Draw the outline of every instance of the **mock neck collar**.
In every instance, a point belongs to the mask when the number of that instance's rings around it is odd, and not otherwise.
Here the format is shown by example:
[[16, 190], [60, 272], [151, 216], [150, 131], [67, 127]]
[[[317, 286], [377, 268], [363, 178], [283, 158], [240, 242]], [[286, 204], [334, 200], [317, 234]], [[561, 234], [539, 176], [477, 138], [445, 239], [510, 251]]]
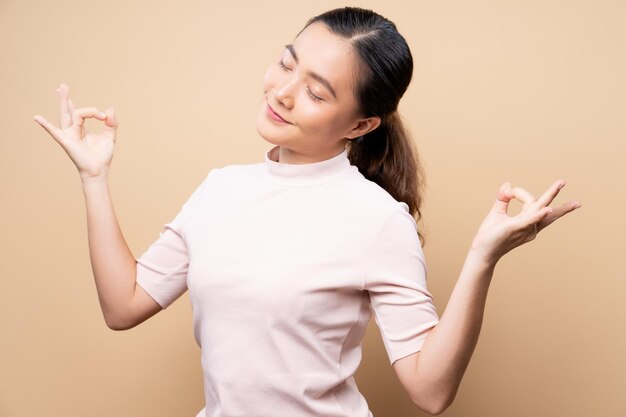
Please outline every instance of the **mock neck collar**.
[[337, 155], [328, 159], [313, 163], [295, 164], [290, 164], [277, 161], [279, 153], [280, 146], [277, 145], [265, 152], [264, 158], [267, 176], [272, 181], [283, 185], [298, 186], [306, 186], [322, 184], [331, 180], [346, 172], [352, 166], [349, 161], [347, 148]]

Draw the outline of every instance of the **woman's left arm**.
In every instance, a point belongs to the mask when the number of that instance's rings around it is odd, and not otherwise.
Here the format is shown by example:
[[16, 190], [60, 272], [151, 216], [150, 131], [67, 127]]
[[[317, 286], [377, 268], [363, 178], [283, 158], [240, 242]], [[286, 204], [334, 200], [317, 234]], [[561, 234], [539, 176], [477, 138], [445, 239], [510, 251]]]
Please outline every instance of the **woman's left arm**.
[[[429, 404], [423, 408], [430, 410], [433, 414], [439, 414], [452, 403], [477, 342], [481, 327], [488, 289], [497, 261], [505, 254], [514, 248], [534, 239], [539, 231], [560, 217], [582, 206], [577, 201], [571, 201], [555, 208], [547, 207], [565, 184], [565, 180], [558, 180], [537, 200], [529, 192], [519, 187], [513, 187], [507, 182], [501, 186], [494, 205], [480, 227], [467, 254], [461, 273], [439, 322], [430, 332], [414, 362], [399, 360], [393, 365], [406, 388], [406, 382], [410, 379], [413, 383], [409, 390], [416, 405]], [[509, 202], [516, 197], [524, 203], [522, 211], [516, 216], [511, 217], [507, 213]], [[407, 364], [411, 364], [412, 369], [410, 378], [407, 369]]]

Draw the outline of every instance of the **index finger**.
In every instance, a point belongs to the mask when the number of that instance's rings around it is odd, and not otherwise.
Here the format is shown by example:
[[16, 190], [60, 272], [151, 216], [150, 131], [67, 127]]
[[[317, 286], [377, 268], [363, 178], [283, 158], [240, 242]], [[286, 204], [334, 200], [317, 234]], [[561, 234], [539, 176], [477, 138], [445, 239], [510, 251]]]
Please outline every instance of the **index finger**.
[[560, 189], [564, 187], [566, 182], [562, 179], [556, 181], [536, 202], [540, 208], [549, 205], [556, 196], [560, 190]]
[[75, 126], [82, 127], [84, 124], [86, 118], [94, 117], [98, 119], [104, 119], [107, 117], [106, 113], [100, 111], [95, 107], [87, 107], [85, 108], [78, 109], [73, 112], [73, 122]]

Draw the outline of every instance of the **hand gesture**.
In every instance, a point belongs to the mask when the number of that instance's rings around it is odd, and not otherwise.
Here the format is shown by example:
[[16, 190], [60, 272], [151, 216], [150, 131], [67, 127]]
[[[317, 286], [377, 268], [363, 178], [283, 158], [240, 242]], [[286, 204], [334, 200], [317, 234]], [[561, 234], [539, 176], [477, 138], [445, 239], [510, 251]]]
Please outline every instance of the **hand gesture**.
[[[74, 163], [78, 170], [82, 180], [100, 179], [106, 177], [113, 157], [113, 152], [118, 122], [112, 107], [103, 112], [94, 107], [87, 107], [76, 109], [69, 97], [67, 84], [61, 84], [57, 90], [60, 98], [60, 129], [53, 125], [41, 116], [35, 115], [34, 120], [42, 126], [59, 144], [65, 151]], [[84, 126], [86, 118], [95, 118], [105, 122], [104, 132], [98, 134], [87, 132]]]
[[[496, 201], [489, 213], [482, 223], [472, 243], [472, 249], [482, 255], [487, 261], [495, 262], [512, 249], [534, 239], [539, 232], [557, 219], [581, 206], [579, 202], [571, 201], [554, 208], [548, 206], [565, 185], [565, 180], [558, 180], [538, 199], [521, 187], [511, 187], [510, 183], [504, 183], [498, 191]], [[512, 217], [507, 214], [509, 203], [513, 198], [517, 198], [524, 203], [522, 211], [517, 215]]]

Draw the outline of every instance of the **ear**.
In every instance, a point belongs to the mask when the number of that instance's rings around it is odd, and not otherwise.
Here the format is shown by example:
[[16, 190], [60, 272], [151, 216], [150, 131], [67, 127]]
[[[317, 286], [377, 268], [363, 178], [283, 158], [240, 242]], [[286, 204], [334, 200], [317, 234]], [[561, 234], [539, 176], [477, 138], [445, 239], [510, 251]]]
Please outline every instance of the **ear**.
[[349, 139], [354, 139], [367, 133], [375, 129], [380, 125], [381, 121], [380, 117], [376, 116], [371, 117], [358, 120], [357, 125], [348, 132], [346, 136]]

